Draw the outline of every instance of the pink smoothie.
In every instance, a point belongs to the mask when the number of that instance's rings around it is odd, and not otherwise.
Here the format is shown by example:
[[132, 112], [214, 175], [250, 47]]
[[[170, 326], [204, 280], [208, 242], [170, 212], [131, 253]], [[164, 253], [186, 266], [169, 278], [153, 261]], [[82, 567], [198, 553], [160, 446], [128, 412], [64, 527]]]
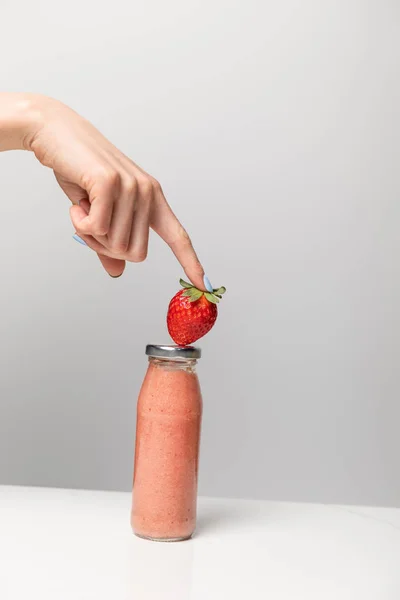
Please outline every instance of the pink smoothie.
[[143, 537], [162, 540], [175, 540], [189, 538], [195, 530], [197, 491], [198, 466], [202, 403], [201, 393], [198, 378], [190, 364], [151, 358], [149, 367], [138, 399], [135, 462], [131, 522], [134, 533]]

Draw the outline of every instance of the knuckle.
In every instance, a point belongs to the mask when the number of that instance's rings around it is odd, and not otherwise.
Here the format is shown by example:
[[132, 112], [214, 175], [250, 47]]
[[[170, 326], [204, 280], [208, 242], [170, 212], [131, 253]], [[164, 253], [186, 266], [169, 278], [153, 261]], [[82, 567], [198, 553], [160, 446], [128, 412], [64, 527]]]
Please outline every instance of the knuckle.
[[125, 255], [127, 251], [129, 243], [129, 241], [125, 241], [121, 240], [123, 241], [118, 241], [113, 244], [112, 243], [111, 249], [113, 252], [119, 255]]
[[88, 234], [89, 232], [89, 228], [87, 224], [85, 223], [79, 223], [75, 225], [75, 228], [78, 234]]
[[143, 248], [143, 249], [134, 250], [131, 254], [130, 258], [131, 262], [138, 263], [144, 262], [146, 260], [148, 252], [147, 253], [147, 248]]
[[118, 186], [120, 182], [120, 178], [119, 174], [116, 170], [111, 167], [105, 166], [100, 166], [96, 171], [94, 175], [94, 179], [109, 187], [114, 187]]
[[189, 235], [182, 225], [180, 226], [178, 230], [178, 238], [180, 242], [187, 245], [191, 245], [191, 241]]
[[93, 223], [92, 227], [93, 235], [98, 236], [103, 236], [107, 235], [108, 231], [108, 228], [100, 223]]
[[191, 247], [192, 245], [191, 240], [187, 232], [180, 223], [177, 229], [167, 242], [173, 250], [176, 246], [183, 247]]
[[136, 193], [138, 188], [138, 183], [135, 177], [130, 177], [132, 178], [127, 179], [124, 184], [124, 188], [127, 193], [131, 195]]
[[120, 181], [120, 177], [118, 172], [114, 170], [110, 170], [109, 172], [108, 170], [105, 176], [105, 183], [109, 185], [111, 187], [115, 187], [119, 185]]
[[160, 183], [155, 178], [151, 178], [151, 182], [153, 190], [156, 193], [162, 193], [162, 188]]
[[148, 198], [148, 197], [152, 196], [153, 190], [153, 186], [152, 182], [150, 178], [146, 178], [141, 181], [141, 192], [144, 196]]

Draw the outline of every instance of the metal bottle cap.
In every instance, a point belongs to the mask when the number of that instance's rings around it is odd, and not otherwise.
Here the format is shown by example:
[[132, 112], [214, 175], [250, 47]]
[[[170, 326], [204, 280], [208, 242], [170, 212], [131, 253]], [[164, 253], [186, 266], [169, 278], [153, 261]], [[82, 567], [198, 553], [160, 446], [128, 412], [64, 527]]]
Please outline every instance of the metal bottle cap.
[[190, 359], [194, 360], [201, 358], [201, 349], [193, 346], [188, 346], [182, 347], [174, 345], [156, 345], [150, 344], [146, 346], [146, 355], [159, 358], [165, 358], [173, 360], [176, 359], [183, 359], [181, 360]]

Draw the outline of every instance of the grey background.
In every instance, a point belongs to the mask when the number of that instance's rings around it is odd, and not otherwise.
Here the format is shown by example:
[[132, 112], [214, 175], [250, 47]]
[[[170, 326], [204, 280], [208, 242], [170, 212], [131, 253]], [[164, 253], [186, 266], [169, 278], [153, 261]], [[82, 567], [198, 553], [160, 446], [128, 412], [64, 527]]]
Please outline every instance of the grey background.
[[[205, 401], [200, 493], [214, 495], [400, 506], [399, 363], [400, 349], [399, 120], [399, 4], [394, 1], [345, 1], [169, 0], [94, 2], [13, 2], [3, 0], [0, 73], [1, 89], [37, 91], [62, 99], [94, 122], [119, 147], [160, 180], [173, 207], [189, 231], [213, 283], [228, 286], [217, 327], [201, 344], [205, 353], [200, 368]], [[89, 250], [73, 242], [67, 202], [51, 174], [26, 152], [0, 155], [1, 280], [0, 309], [0, 482], [55, 486], [129, 490], [131, 486], [136, 398], [145, 369], [144, 344], [168, 341], [164, 313], [182, 272], [168, 248], [153, 235], [148, 262], [130, 266], [121, 280], [108, 279]]]

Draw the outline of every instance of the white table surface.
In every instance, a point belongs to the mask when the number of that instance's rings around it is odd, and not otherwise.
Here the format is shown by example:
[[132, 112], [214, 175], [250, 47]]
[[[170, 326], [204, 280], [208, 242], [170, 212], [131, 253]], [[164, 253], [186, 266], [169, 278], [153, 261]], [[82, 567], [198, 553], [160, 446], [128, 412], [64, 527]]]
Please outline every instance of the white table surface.
[[200, 498], [198, 532], [192, 541], [171, 544], [150, 542], [134, 537], [129, 527], [130, 495], [123, 493], [8, 487], [0, 487], [0, 600], [90, 600], [259, 600], [400, 600], [400, 510], [215, 499]]

